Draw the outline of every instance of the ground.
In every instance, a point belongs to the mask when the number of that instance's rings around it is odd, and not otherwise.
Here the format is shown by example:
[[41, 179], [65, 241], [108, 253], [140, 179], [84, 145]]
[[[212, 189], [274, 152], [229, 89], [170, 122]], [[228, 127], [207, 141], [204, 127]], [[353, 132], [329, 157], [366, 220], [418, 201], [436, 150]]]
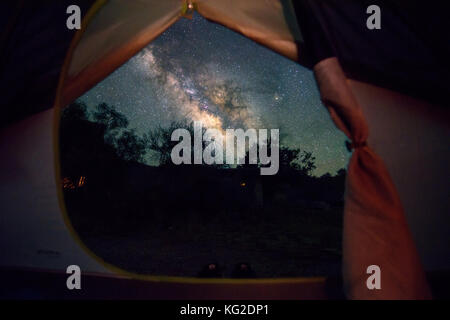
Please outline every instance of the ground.
[[279, 216], [256, 218], [238, 221], [216, 219], [203, 224], [199, 221], [182, 222], [163, 227], [146, 222], [127, 230], [123, 228], [118, 232], [88, 228], [84, 230], [79, 229], [81, 238], [92, 251], [107, 262], [126, 270], [142, 274], [195, 277], [203, 266], [211, 262], [218, 263], [223, 269], [223, 277], [228, 277], [235, 264], [245, 262], [251, 265], [259, 278], [335, 275], [339, 274], [341, 257], [341, 209], [317, 210], [310, 209], [295, 213], [279, 212]]

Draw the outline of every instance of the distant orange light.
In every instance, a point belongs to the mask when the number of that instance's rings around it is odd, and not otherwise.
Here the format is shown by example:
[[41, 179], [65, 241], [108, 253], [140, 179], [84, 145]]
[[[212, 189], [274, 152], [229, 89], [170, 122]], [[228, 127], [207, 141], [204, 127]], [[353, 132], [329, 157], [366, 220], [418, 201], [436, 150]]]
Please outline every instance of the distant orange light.
[[65, 189], [75, 189], [75, 187], [71, 180], [67, 177], [65, 177], [62, 182], [64, 190]]
[[240, 186], [241, 184], [241, 187], [245, 187], [246, 185], [246, 183], [245, 182], [241, 182]]
[[86, 179], [84, 176], [81, 176], [78, 183], [78, 187], [82, 187], [85, 183]]

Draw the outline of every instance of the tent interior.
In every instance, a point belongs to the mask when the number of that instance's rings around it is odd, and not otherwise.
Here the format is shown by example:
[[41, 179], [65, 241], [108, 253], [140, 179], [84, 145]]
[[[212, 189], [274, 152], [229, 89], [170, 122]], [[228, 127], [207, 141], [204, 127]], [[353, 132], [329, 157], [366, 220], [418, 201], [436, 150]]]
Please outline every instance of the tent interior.
[[[24, 296], [23, 288], [16, 290], [17, 278], [25, 279], [28, 273], [42, 271], [47, 283], [60, 281], [68, 265], [76, 264], [92, 278], [93, 287], [100, 288], [84, 294], [113, 297], [122, 295], [143, 297], [178, 298], [324, 298], [329, 297], [329, 282], [323, 278], [259, 279], [246, 280], [205, 279], [141, 276], [117, 270], [94, 255], [74, 234], [73, 227], [65, 214], [58, 147], [60, 117], [62, 109], [90, 90], [134, 56], [180, 19], [191, 19], [194, 13], [237, 32], [263, 46], [314, 71], [324, 106], [338, 127], [352, 140], [358, 128], [353, 121], [364, 122], [361, 145], [353, 142], [353, 180], [347, 181], [345, 215], [350, 218], [357, 212], [373, 211], [378, 214], [386, 208], [395, 208], [372, 220], [363, 215], [344, 227], [344, 269], [360, 275], [359, 255], [352, 255], [358, 232], [365, 232], [374, 243], [360, 249], [374, 252], [372, 263], [396, 270], [395, 262], [386, 262], [390, 254], [403, 256], [404, 251], [412, 251], [404, 260], [411, 264], [404, 277], [392, 272], [400, 280], [386, 297], [427, 297], [426, 289], [408, 292], [409, 284], [421, 270], [413, 254], [416, 249], [435, 296], [449, 296], [444, 284], [448, 283], [450, 266], [449, 200], [448, 185], [450, 153], [445, 142], [450, 137], [449, 114], [445, 98], [448, 88], [446, 61], [450, 50], [450, 41], [436, 30], [446, 30], [449, 23], [433, 14], [441, 9], [436, 5], [425, 7], [399, 1], [348, 1], [345, 6], [337, 1], [232, 0], [158, 1], [151, 0], [131, 1], [64, 1], [5, 4], [1, 43], [1, 85], [4, 114], [0, 136], [1, 172], [0, 194], [1, 212], [0, 237], [2, 277], [10, 295]], [[77, 2], [83, 13], [82, 29], [76, 32], [65, 28], [65, 9], [73, 2]], [[374, 31], [366, 29], [366, 7], [373, 2], [383, 8], [383, 29]], [[352, 287], [347, 274], [343, 274], [346, 296], [352, 298], [377, 298]], [[358, 106], [357, 113], [348, 112], [347, 105]], [[370, 189], [373, 181], [387, 188]], [[402, 238], [410, 232], [414, 245]], [[48, 288], [44, 295], [60, 295]], [[379, 253], [378, 248], [391, 248], [388, 253]], [[365, 159], [360, 153], [367, 149], [371, 150]], [[376, 194], [374, 203], [367, 195], [371, 193]], [[377, 163], [374, 170], [368, 157]], [[361, 165], [359, 181], [356, 165]], [[383, 163], [386, 169], [379, 169], [378, 163]]]

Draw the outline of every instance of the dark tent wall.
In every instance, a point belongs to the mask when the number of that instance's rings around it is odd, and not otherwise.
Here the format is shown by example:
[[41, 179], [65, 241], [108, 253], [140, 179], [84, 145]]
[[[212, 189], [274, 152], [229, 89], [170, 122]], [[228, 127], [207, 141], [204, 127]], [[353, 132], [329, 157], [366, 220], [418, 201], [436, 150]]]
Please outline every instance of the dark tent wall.
[[[300, 44], [301, 62], [310, 66], [325, 58], [336, 56], [349, 78], [370, 83], [443, 105], [447, 105], [446, 96], [450, 86], [448, 79], [450, 48], [450, 20], [445, 16], [446, 6], [444, 1], [430, 1], [432, 2], [397, 0], [292, 0], [305, 43]], [[381, 30], [369, 30], [365, 25], [369, 16], [366, 12], [369, 5], [378, 5], [381, 10]]]
[[67, 15], [66, 10], [69, 5], [76, 4], [80, 6], [82, 14], [86, 12], [95, 0], [79, 0], [23, 1], [5, 1], [0, 4], [0, 82], [2, 116], [0, 122], [1, 127], [52, 107], [54, 100], [58, 81], [62, 65], [71, 41], [76, 31], [67, 29], [66, 24]]

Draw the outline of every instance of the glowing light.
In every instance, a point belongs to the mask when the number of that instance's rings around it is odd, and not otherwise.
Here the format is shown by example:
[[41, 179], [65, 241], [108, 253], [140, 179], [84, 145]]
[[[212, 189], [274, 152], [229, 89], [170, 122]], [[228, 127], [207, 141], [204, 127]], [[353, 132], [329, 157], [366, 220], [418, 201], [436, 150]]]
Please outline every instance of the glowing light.
[[70, 179], [71, 178], [65, 177], [64, 177], [62, 182], [63, 188], [63, 189], [67, 189], [71, 190], [75, 189], [75, 186]]
[[81, 176], [78, 183], [78, 187], [82, 187], [85, 183], [86, 182], [86, 178], [83, 176]]
[[281, 97], [277, 94], [274, 95], [274, 100], [276, 101], [280, 101], [281, 99]]
[[65, 177], [62, 179], [62, 183], [63, 189], [69, 190], [73, 190], [80, 187], [84, 186], [86, 182], [86, 177], [82, 176], [81, 176], [76, 183], [76, 185], [69, 177]]

